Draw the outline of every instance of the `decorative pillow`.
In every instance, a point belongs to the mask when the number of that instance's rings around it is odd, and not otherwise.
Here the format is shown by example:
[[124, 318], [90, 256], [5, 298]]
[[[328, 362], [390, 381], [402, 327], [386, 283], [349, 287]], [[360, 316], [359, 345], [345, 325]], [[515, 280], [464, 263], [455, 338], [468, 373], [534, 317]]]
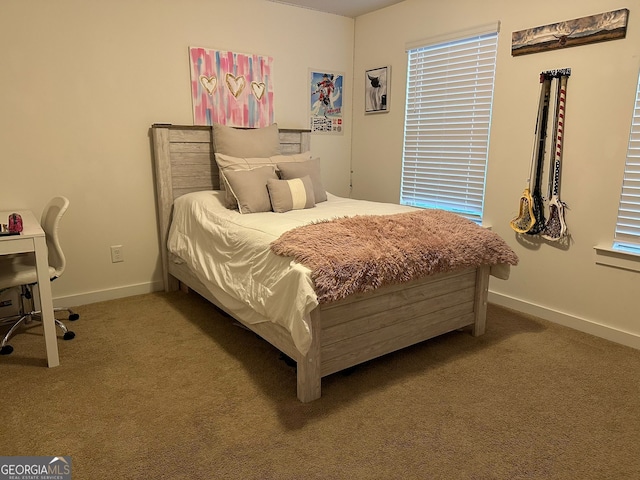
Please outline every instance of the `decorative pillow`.
[[314, 187], [314, 192], [315, 202], [319, 203], [327, 200], [327, 196], [321, 180], [320, 163], [320, 158], [315, 158], [313, 159], [301, 162], [279, 162], [277, 165], [281, 178], [286, 180], [296, 178], [300, 178], [308, 175], [311, 179]]
[[310, 160], [312, 158], [309, 152], [291, 155], [278, 155], [262, 157], [248, 157], [234, 156], [216, 152], [215, 157], [219, 170], [223, 171], [226, 169], [247, 169], [254, 168], [257, 166], [274, 165], [275, 166], [280, 163], [297, 163]]
[[300, 162], [310, 160], [312, 159], [311, 153], [308, 151], [302, 153], [289, 155], [281, 155], [273, 156], [269, 159], [275, 164], [287, 162], [289, 163], [294, 162]]
[[214, 154], [218, 166], [220, 177], [220, 190], [226, 190], [225, 201], [225, 206], [228, 208], [233, 209], [237, 208], [237, 202], [234, 196], [227, 190], [225, 183], [225, 178], [228, 172], [234, 170], [249, 170], [254, 168], [268, 166], [275, 170], [276, 165], [267, 157], [258, 157], [254, 158], [250, 157], [236, 157], [218, 153]]
[[[220, 175], [220, 190], [226, 190], [224, 179], [225, 172], [229, 170], [245, 170], [263, 166], [271, 166], [276, 167], [277, 163], [282, 162], [299, 162], [311, 159], [310, 151], [305, 153], [292, 155], [277, 155], [269, 157], [238, 157], [220, 153], [215, 153], [215, 157], [218, 167]], [[237, 208], [237, 202], [233, 196], [228, 191], [225, 197], [225, 207], [232, 209]]]
[[269, 157], [281, 154], [279, 132], [277, 124], [275, 123], [267, 127], [250, 129], [242, 129], [213, 123], [213, 140], [214, 152], [239, 157]]
[[[274, 166], [275, 168], [276, 163], [272, 161], [270, 157], [238, 157], [219, 153], [215, 153], [216, 162], [220, 170], [231, 169], [245, 169], [243, 170], [255, 168], [258, 166]], [[281, 156], [277, 156], [274, 158], [278, 158]]]
[[264, 166], [248, 170], [228, 170], [225, 174], [225, 180], [227, 183], [227, 189], [236, 199], [240, 213], [244, 214], [271, 211], [271, 203], [267, 186], [268, 179], [278, 180], [273, 166]]
[[272, 208], [274, 212], [281, 213], [297, 209], [304, 209], [314, 207], [315, 203], [313, 185], [311, 179], [308, 175], [304, 177], [288, 180], [280, 180], [268, 179], [267, 184]]

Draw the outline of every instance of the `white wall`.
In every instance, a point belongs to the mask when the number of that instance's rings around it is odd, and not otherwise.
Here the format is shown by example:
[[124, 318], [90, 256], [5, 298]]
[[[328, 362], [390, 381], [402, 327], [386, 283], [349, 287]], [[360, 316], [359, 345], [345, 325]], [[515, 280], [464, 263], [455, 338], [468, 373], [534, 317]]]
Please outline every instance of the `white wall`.
[[[68, 197], [71, 204], [61, 226], [62, 245], [68, 257], [68, 271], [52, 285], [56, 303], [78, 304], [159, 289], [161, 278], [149, 130], [153, 123], [192, 124], [188, 50], [189, 45], [273, 56], [274, 63], [276, 123], [285, 128], [308, 128], [307, 110], [308, 67], [346, 72], [345, 85], [352, 88], [354, 20], [260, 0], [113, 0], [107, 1], [65, 0], [5, 0], [0, 4], [0, 121], [1, 171], [0, 209], [32, 209], [38, 216], [49, 198], [59, 193]], [[344, 136], [312, 136], [312, 151], [322, 158], [325, 187], [336, 194], [348, 195], [349, 165], [351, 139], [351, 94], [346, 94]], [[123, 244], [125, 263], [111, 264], [109, 246]]]
[[[640, 273], [595, 264], [593, 247], [600, 244], [611, 245], [617, 210], [640, 60], [640, 1], [589, 0], [562, 2], [543, 0], [536, 2], [497, 0], [452, 0], [448, 2], [407, 0], [392, 7], [356, 18], [353, 153], [353, 197], [392, 202], [399, 202], [406, 73], [405, 43], [497, 21], [501, 21], [486, 193], [485, 221], [511, 245], [520, 257], [520, 265], [513, 269], [509, 282], [492, 279], [490, 300], [640, 348], [640, 323], [638, 319], [638, 296], [640, 292]], [[573, 68], [568, 87], [561, 198], [570, 205], [566, 217], [571, 234], [571, 243], [567, 249], [535, 240], [521, 242], [509, 226], [509, 220], [517, 215], [519, 199], [528, 175], [539, 90], [538, 75], [541, 71], [566, 67]], [[511, 32], [619, 9], [630, 9], [627, 35], [624, 39], [517, 57], [511, 57]], [[388, 114], [364, 116], [364, 80], [360, 81], [364, 70], [388, 64], [392, 66], [390, 109]]]

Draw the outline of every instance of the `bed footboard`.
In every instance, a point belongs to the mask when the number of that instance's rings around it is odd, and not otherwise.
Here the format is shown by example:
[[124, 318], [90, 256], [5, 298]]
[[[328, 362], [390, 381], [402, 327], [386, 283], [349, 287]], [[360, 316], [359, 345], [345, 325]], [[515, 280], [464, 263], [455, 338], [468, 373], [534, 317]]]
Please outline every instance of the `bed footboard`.
[[483, 335], [485, 328], [489, 266], [482, 266], [478, 268], [432, 276], [408, 283], [381, 288], [371, 293], [358, 295], [316, 308], [312, 313], [313, 345], [307, 356], [298, 358], [298, 398], [303, 402], [315, 400], [321, 396], [320, 378], [361, 363], [457, 329], [471, 326], [473, 336]]
[[[474, 269], [435, 275], [404, 284], [385, 287], [366, 294], [359, 294], [341, 301], [319, 306], [311, 312], [308, 320], [312, 330], [312, 343], [307, 354], [303, 355], [297, 350], [288, 332], [280, 326], [270, 322], [250, 324], [237, 320], [297, 362], [297, 396], [300, 401], [309, 402], [320, 398], [322, 377], [451, 331], [470, 326], [473, 336], [481, 336], [485, 332], [487, 297], [490, 270], [487, 265]], [[172, 264], [170, 271], [171, 283], [182, 282], [225, 311], [223, 306], [197, 279], [184, 265]]]

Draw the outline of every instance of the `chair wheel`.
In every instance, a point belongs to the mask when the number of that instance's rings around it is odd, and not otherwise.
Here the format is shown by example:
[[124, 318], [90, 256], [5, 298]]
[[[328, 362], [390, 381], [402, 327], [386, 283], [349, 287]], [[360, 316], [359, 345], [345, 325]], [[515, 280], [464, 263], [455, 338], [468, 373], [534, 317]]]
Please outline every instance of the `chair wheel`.
[[12, 353], [14, 349], [13, 348], [11, 345], [4, 345], [0, 350], [0, 355], [8, 355]]
[[71, 331], [67, 331], [63, 336], [63, 339], [66, 340], [70, 340], [74, 338], [75, 337], [75, 333]]
[[79, 314], [75, 313], [69, 315], [68, 320], [73, 321], [75, 321], [79, 319]]

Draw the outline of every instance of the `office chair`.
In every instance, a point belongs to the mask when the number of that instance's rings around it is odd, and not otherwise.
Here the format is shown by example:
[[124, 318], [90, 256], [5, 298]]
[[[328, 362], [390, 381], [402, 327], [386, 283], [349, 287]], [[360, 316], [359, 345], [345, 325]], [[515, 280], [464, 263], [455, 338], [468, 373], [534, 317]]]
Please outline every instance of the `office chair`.
[[[2, 340], [0, 348], [0, 355], [7, 355], [13, 352], [13, 347], [6, 343], [20, 325], [27, 324], [33, 321], [41, 321], [41, 311], [34, 310], [33, 288], [37, 283], [37, 275], [34, 255], [30, 253], [0, 258], [0, 291], [11, 288], [17, 287], [21, 288], [20, 314], [0, 320], [0, 324], [6, 325], [13, 324]], [[59, 222], [68, 208], [69, 202], [65, 197], [55, 197], [47, 205], [43, 211], [41, 218], [41, 225], [46, 235], [46, 241], [48, 249], [49, 275], [52, 282], [65, 271], [66, 259], [59, 243], [58, 230]], [[63, 331], [63, 340], [70, 340], [75, 337], [75, 333], [71, 331], [59, 320], [55, 318], [55, 323]], [[69, 314], [68, 319], [74, 321], [80, 316], [67, 308], [54, 308], [54, 312], [65, 311]], [[30, 308], [25, 310], [25, 303]]]

